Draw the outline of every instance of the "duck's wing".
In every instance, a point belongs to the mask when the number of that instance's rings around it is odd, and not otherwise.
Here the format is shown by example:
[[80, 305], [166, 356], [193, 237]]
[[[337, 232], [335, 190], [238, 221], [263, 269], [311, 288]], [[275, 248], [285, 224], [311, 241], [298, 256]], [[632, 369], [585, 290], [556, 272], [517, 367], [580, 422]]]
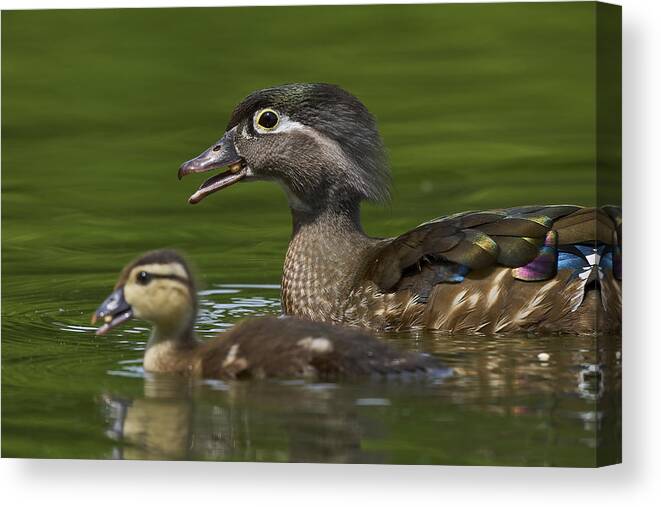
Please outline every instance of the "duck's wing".
[[548, 206], [528, 206], [482, 211], [473, 211], [440, 218], [427, 222], [400, 236], [383, 242], [375, 251], [368, 265], [365, 277], [376, 284], [381, 291], [411, 290], [423, 300], [433, 286], [439, 283], [459, 283], [468, 273], [498, 266], [514, 268], [514, 276], [523, 280], [537, 281], [555, 277], [558, 267], [558, 251], [574, 245], [606, 245], [621, 244], [621, 213], [619, 207], [588, 208], [570, 205], [552, 205]]
[[365, 333], [359, 329], [315, 322], [293, 317], [278, 318], [272, 317], [261, 317], [245, 320], [216, 341], [206, 344], [205, 351], [201, 353], [201, 375], [210, 378], [294, 378], [307, 377], [328, 379], [364, 377], [374, 375], [413, 374], [446, 376], [451, 370], [430, 356], [402, 351]]

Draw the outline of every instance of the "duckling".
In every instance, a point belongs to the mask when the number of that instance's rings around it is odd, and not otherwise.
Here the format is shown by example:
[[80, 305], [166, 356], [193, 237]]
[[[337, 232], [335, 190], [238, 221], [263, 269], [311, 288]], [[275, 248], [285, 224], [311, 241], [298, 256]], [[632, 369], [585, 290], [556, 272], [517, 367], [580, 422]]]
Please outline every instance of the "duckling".
[[92, 319], [93, 324], [100, 319], [104, 323], [95, 333], [101, 335], [134, 317], [151, 322], [153, 327], [144, 355], [143, 365], [146, 372], [185, 373], [204, 378], [233, 379], [276, 377], [330, 379], [397, 374], [417, 374], [443, 376], [452, 372], [430, 356], [408, 352], [402, 352], [358, 329], [314, 322], [294, 317], [280, 318], [269, 316], [245, 320], [213, 340], [204, 343], [195, 338], [194, 327], [197, 310], [197, 299], [194, 280], [187, 263], [178, 253], [170, 250], [159, 250], [144, 254], [123, 269], [114, 290], [95, 312]]
[[179, 177], [226, 166], [230, 170], [207, 179], [188, 200], [194, 205], [211, 194], [236, 183], [257, 180], [274, 180], [285, 189], [294, 226], [284, 265], [281, 296], [284, 313], [320, 321], [352, 324], [379, 329], [427, 328], [449, 333], [500, 334], [525, 332], [583, 334], [618, 333], [621, 327], [621, 212], [619, 207], [586, 208], [573, 205], [538, 205], [479, 211], [467, 211], [431, 220], [397, 237], [371, 238], [361, 228], [360, 205], [363, 200], [382, 202], [389, 197], [389, 172], [384, 149], [374, 117], [358, 99], [336, 85], [303, 83], [282, 85], [253, 92], [234, 109], [223, 137], [200, 155], [179, 167]]

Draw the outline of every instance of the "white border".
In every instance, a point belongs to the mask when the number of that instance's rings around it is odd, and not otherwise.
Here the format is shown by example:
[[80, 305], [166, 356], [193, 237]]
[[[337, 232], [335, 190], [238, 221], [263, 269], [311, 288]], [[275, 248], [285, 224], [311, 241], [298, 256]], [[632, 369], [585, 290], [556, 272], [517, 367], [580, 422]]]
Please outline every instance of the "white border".
[[[659, 316], [660, 220], [659, 194], [661, 178], [661, 138], [659, 98], [661, 83], [659, 64], [661, 52], [660, 3], [655, 0], [621, 0], [624, 10], [624, 213], [626, 224], [625, 284], [624, 465], [599, 470], [522, 468], [365, 466], [357, 465], [288, 465], [256, 464], [17, 460], [0, 460], [0, 494], [5, 505], [110, 506], [157, 504], [166, 507], [201, 503], [291, 505], [395, 505], [406, 506], [435, 505], [544, 506], [610, 506], [653, 505], [661, 498], [660, 387], [661, 330], [656, 320]], [[1, 9], [119, 7], [303, 4], [307, 2], [128, 1], [0, 1]], [[409, 2], [347, 2], [327, 1], [323, 4], [358, 3], [405, 3]]]

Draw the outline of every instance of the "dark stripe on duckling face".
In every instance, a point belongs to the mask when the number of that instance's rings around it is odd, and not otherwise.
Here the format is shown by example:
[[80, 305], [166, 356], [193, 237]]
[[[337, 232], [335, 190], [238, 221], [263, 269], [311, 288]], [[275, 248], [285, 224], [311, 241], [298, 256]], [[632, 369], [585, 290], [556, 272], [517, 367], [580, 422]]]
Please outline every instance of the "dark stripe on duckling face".
[[165, 274], [155, 273], [147, 271], [140, 271], [136, 277], [136, 282], [142, 285], [146, 285], [153, 279], [166, 279], [175, 280], [185, 285], [190, 286], [190, 280], [184, 277], [174, 274]]

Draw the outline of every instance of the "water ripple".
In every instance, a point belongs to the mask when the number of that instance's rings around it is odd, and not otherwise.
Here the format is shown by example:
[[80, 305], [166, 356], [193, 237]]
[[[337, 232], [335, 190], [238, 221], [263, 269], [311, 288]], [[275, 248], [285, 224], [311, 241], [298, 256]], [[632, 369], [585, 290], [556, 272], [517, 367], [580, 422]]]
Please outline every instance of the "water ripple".
[[[93, 297], [85, 297], [93, 289], [82, 280], [65, 282], [59, 286], [68, 296], [58, 300], [45, 300], [43, 290], [37, 283], [10, 286], [6, 292], [15, 296], [3, 306], [2, 328], [5, 366], [12, 366], [6, 370], [6, 381], [29, 384], [31, 378], [36, 376], [67, 377], [73, 373], [80, 374], [88, 370], [99, 371], [98, 366], [106, 364], [114, 358], [130, 354], [131, 359], [121, 359], [115, 362], [115, 367], [107, 368], [108, 374], [113, 376], [144, 377], [144, 372], [141, 366], [142, 355], [151, 329], [146, 322], [134, 320], [102, 337], [94, 336], [96, 328], [88, 323], [97, 302]], [[200, 311], [195, 329], [202, 338], [210, 338], [219, 332], [225, 331], [241, 318], [279, 312], [280, 308], [278, 285], [214, 285], [209, 289], [200, 292]]]

